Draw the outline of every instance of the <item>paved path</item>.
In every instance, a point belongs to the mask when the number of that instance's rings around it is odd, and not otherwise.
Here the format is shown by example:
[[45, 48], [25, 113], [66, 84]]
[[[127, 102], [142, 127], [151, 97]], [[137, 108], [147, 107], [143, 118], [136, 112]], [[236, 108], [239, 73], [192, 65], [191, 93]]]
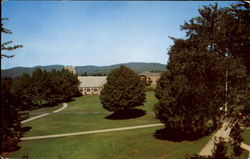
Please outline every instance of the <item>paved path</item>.
[[218, 130], [210, 140], [203, 148], [200, 152], [199, 155], [204, 156], [208, 156], [212, 155], [212, 149], [213, 151], [215, 144], [214, 146], [215, 138], [219, 139], [219, 137], [220, 137], [228, 139], [229, 137], [229, 136], [231, 129], [229, 126], [230, 120], [227, 120], [223, 122], [222, 128]]
[[21, 121], [21, 124], [23, 124], [34, 120], [40, 118], [51, 114], [60, 112], [61, 111], [67, 107], [69, 105], [67, 103], [63, 103], [63, 106], [60, 108], [50, 113], [45, 113], [31, 118]]
[[127, 130], [137, 129], [144, 128], [153, 127], [162, 126], [165, 124], [158, 123], [156, 124], [140, 125], [136, 126], [124, 127], [118, 128], [104, 129], [100, 130], [86, 131], [80, 132], [68, 133], [60, 134], [48, 135], [40, 136], [28, 137], [24, 137], [20, 139], [22, 140], [32, 140], [45, 139], [54, 138], [63, 137], [72, 136], [81, 135], [92, 134], [108, 132], [120, 131]]
[[[65, 112], [58, 112], [58, 114], [105, 114], [106, 115], [113, 114], [113, 112], [106, 112], [92, 111], [76, 111], [78, 112], [72, 111], [69, 111]], [[46, 112], [27, 112], [31, 114], [36, 114], [36, 115], [40, 114], [44, 114]], [[146, 112], [146, 114], [153, 114], [154, 116], [154, 112]]]
[[248, 151], [249, 151], [249, 155], [250, 153], [250, 145], [244, 144], [246, 143], [241, 142], [240, 147]]

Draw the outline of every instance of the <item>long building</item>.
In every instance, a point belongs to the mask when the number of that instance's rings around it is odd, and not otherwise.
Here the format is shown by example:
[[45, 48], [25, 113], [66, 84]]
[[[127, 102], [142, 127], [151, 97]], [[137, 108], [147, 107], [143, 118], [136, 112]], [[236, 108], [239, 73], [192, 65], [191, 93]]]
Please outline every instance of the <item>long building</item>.
[[99, 95], [101, 91], [102, 90], [104, 85], [107, 81], [107, 76], [78, 76], [78, 80], [80, 81], [80, 85], [79, 88], [82, 94], [85, 95]]

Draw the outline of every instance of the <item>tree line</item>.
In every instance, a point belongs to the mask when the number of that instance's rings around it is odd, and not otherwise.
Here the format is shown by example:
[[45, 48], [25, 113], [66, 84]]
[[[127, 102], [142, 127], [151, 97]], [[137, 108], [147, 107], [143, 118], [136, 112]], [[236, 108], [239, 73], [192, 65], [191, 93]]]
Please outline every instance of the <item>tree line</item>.
[[60, 71], [56, 70], [52, 70], [50, 73], [45, 70], [37, 69], [30, 75], [26, 73], [13, 79], [13, 91], [15, 94], [19, 94], [20, 99], [23, 101], [22, 108], [20, 109], [26, 110], [30, 110], [40, 108], [45, 106], [54, 105], [58, 103], [71, 100], [71, 98], [80, 94], [78, 86], [79, 86], [79, 82], [77, 76], [70, 72], [64, 69]]
[[54, 70], [48, 72], [45, 70], [37, 69], [30, 75], [25, 73], [13, 79], [9, 78], [5, 78], [1, 79], [1, 127], [1, 152], [11, 151], [16, 149], [19, 139], [23, 134], [24, 130], [21, 126], [20, 121], [28, 117], [28, 113], [20, 113], [20, 111], [27, 111], [49, 106], [52, 106], [59, 103], [71, 100], [73, 97], [81, 95], [78, 88], [79, 82], [77, 76], [70, 72], [64, 69], [60, 71]]

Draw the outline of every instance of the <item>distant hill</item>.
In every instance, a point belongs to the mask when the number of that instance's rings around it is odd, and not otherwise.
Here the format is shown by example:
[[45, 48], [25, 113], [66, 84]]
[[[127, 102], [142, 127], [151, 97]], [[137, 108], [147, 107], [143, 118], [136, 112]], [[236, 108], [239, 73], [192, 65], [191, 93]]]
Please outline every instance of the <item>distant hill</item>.
[[[154, 70], [162, 71], [166, 70], [166, 65], [165, 65], [158, 63], [148, 63], [138, 62], [135, 62], [131, 63], [125, 63], [107, 66], [76, 66], [76, 73], [80, 75], [84, 73], [85, 71], [88, 75], [92, 75], [98, 73], [104, 73], [108, 74], [111, 70], [120, 66], [120, 65], [124, 65], [130, 68], [139, 73], [139, 72], [150, 71], [156, 71]], [[53, 69], [57, 70], [61, 70], [65, 67], [62, 65], [50, 65], [49, 66], [45, 66], [25, 67], [13, 67], [15, 68], [1, 70], [1, 77], [11, 77], [13, 78], [24, 73], [28, 73], [31, 74], [35, 69], [40, 68], [44, 70], [50, 71]]]

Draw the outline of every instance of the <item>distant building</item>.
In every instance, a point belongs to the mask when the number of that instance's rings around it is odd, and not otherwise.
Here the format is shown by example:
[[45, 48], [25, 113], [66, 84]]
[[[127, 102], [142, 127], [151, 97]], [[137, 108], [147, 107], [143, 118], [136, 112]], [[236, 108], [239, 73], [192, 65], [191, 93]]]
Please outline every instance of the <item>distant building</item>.
[[80, 81], [80, 85], [79, 88], [82, 94], [85, 95], [99, 95], [101, 91], [102, 90], [104, 85], [107, 81], [107, 76], [78, 76], [78, 80]]
[[76, 71], [74, 66], [65, 66], [64, 69], [69, 71], [73, 73], [74, 74], [76, 74]]
[[150, 83], [151, 87], [153, 85], [154, 87], [157, 83], [157, 82], [159, 79], [161, 75], [161, 73], [146, 72], [143, 72], [138, 75], [142, 78], [140, 79], [146, 79], [146, 81]]

